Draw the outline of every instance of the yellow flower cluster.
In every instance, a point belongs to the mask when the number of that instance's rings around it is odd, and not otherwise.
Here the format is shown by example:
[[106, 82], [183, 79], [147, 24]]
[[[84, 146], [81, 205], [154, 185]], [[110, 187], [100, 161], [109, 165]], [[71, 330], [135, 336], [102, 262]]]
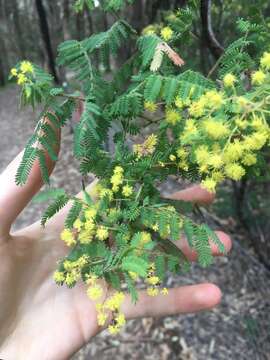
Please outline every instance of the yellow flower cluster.
[[174, 34], [172, 29], [168, 26], [167, 26], [161, 29], [161, 37], [166, 41], [167, 41], [171, 40]]
[[122, 167], [118, 166], [116, 166], [114, 170], [114, 172], [112, 176], [110, 181], [112, 185], [112, 190], [113, 192], [117, 192], [119, 191], [119, 187], [123, 182], [123, 173], [124, 171]]
[[34, 68], [30, 61], [22, 61], [20, 65], [19, 70], [16, 68], [12, 68], [10, 72], [10, 73], [13, 77], [17, 77], [17, 84], [19, 85], [23, 85], [31, 80], [27, 77], [27, 74], [33, 74], [34, 70]]
[[160, 284], [160, 279], [155, 273], [156, 268], [154, 263], [153, 263], [151, 264], [150, 265], [148, 275], [145, 281], [148, 286], [146, 291], [148, 295], [153, 297], [158, 295], [160, 293], [164, 295], [167, 295], [168, 293], [168, 289], [164, 287], [164, 288], [160, 290], [159, 288]]
[[179, 112], [175, 109], [171, 108], [167, 108], [166, 111], [165, 118], [168, 123], [174, 125], [180, 121], [181, 120], [181, 116], [180, 112]]
[[144, 109], [147, 111], [154, 113], [157, 109], [158, 108], [157, 104], [151, 101], [145, 101], [144, 104]]
[[237, 80], [235, 76], [233, 74], [229, 73], [225, 75], [223, 79], [224, 86], [230, 88], [228, 87], [233, 87], [235, 83]]
[[142, 156], [152, 155], [155, 150], [155, 148], [157, 144], [158, 139], [156, 135], [152, 134], [149, 136], [148, 136], [144, 143], [140, 144], [136, 144], [133, 146], [133, 150], [139, 160]]
[[122, 193], [124, 196], [125, 197], [129, 197], [131, 196], [133, 192], [133, 188], [131, 186], [127, 185], [125, 185], [124, 187], [123, 185]]
[[80, 257], [75, 261], [65, 260], [63, 264], [64, 270], [62, 271], [55, 271], [53, 276], [54, 280], [57, 284], [62, 284], [65, 282], [67, 286], [74, 286], [76, 282], [80, 277], [81, 271], [84, 266], [89, 262], [87, 255], [83, 255]]

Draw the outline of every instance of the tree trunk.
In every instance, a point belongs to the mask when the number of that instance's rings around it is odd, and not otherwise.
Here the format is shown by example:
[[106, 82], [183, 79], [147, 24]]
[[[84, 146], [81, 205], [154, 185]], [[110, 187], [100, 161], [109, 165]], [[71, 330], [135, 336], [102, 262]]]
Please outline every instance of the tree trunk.
[[23, 38], [23, 32], [21, 26], [18, 7], [17, 0], [11, 0], [10, 2], [12, 14], [13, 16], [13, 22], [14, 26], [15, 34], [16, 41], [19, 53], [19, 55], [23, 60], [25, 57], [25, 45], [24, 47], [25, 42]]
[[71, 35], [69, 29], [69, 23], [70, 13], [69, 4], [69, 0], [64, 0], [63, 3], [63, 18], [62, 22], [63, 26], [63, 36], [64, 40], [68, 40], [71, 39]]
[[43, 5], [42, 0], [35, 0], [37, 12], [38, 13], [40, 29], [45, 48], [50, 72], [51, 72], [54, 77], [56, 83], [59, 83], [58, 75], [57, 74], [54, 60], [54, 56], [51, 44], [51, 40], [50, 37], [48, 24], [45, 9]]

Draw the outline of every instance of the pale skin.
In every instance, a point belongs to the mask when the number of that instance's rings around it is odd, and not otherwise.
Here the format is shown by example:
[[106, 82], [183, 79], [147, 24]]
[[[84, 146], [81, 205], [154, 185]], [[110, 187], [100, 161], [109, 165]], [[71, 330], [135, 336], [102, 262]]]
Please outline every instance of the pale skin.
[[[33, 168], [27, 184], [21, 187], [16, 186], [14, 182], [15, 175], [22, 153], [12, 161], [0, 177], [0, 333], [0, 358], [6, 360], [62, 360], [69, 358], [93, 337], [104, 329], [97, 325], [95, 306], [86, 295], [85, 286], [81, 283], [71, 290], [64, 286], [60, 287], [55, 284], [52, 277], [58, 259], [67, 253], [68, 249], [60, 239], [60, 235], [69, 204], [50, 221], [46, 227], [42, 228], [38, 222], [14, 233], [10, 231], [12, 223], [42, 185], [41, 175], [37, 163]], [[191, 313], [211, 309], [221, 301], [221, 291], [216, 285], [209, 283], [200, 284], [175, 288], [170, 290], [168, 296], [149, 297], [145, 292], [141, 292], [137, 304], [133, 305], [127, 295], [122, 310], [128, 319], [150, 316], [159, 317], [169, 315]], [[191, 188], [172, 194], [171, 198], [208, 204], [213, 200], [213, 196], [195, 185]], [[196, 255], [189, 250], [186, 240], [182, 238], [177, 244], [191, 260], [196, 260]], [[218, 231], [218, 235], [228, 251], [231, 246], [231, 239], [225, 234]], [[213, 255], [219, 255], [216, 246], [212, 246]], [[48, 165], [52, 171], [54, 165], [48, 160]]]

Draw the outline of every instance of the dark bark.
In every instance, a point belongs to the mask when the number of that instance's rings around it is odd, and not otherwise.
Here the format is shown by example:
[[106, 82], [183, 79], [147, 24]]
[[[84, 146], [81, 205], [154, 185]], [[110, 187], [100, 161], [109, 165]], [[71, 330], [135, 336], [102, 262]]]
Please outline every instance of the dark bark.
[[25, 58], [25, 42], [23, 38], [23, 33], [20, 21], [19, 12], [18, 7], [17, 0], [11, 0], [10, 4], [11, 6], [13, 18], [14, 30], [15, 30], [16, 44], [19, 52], [19, 56], [23, 59]]
[[70, 32], [69, 29], [69, 23], [70, 13], [69, 4], [69, 0], [64, 0], [63, 5], [63, 18], [62, 22], [63, 26], [63, 36], [64, 40], [67, 40], [71, 38]]
[[53, 76], [54, 76], [56, 84], [57, 83], [59, 83], [58, 75], [57, 74], [55, 65], [54, 56], [52, 48], [49, 30], [45, 9], [43, 5], [42, 0], [35, 0], [37, 12], [38, 13], [40, 29], [46, 52], [48, 63], [49, 69]]
[[211, 13], [211, 0], [201, 0], [200, 12], [201, 16], [202, 30], [202, 36], [204, 45], [208, 47], [215, 59], [217, 59], [221, 56], [224, 51], [223, 47], [221, 45], [217, 39], [214, 33], [212, 28]]

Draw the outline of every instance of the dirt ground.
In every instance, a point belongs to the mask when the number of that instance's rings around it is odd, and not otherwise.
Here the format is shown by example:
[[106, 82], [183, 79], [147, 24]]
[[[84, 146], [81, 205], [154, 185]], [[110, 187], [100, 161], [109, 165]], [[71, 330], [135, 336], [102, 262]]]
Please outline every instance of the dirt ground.
[[[119, 336], [113, 337], [105, 332], [99, 335], [72, 358], [77, 360], [96, 359], [108, 360], [106, 359], [171, 360], [177, 359], [188, 360], [270, 360], [270, 274], [256, 259], [252, 252], [243, 246], [245, 242], [240, 228], [236, 233], [229, 221], [223, 221], [221, 225], [230, 233], [234, 241], [233, 251], [227, 257], [217, 259], [213, 265], [205, 270], [194, 264], [191, 272], [177, 277], [168, 277], [166, 281], [167, 286], [172, 286], [211, 281], [221, 287], [223, 294], [222, 303], [212, 311], [202, 313], [155, 319], [134, 320], [129, 322]], [[35, 115], [31, 109], [18, 111], [18, 96], [15, 87], [8, 87], [0, 90], [0, 172], [23, 147], [35, 126]], [[68, 128], [63, 131], [63, 140], [60, 160], [52, 177], [52, 185], [64, 188], [76, 194], [80, 186], [80, 178], [75, 164], [71, 155], [72, 136]], [[30, 204], [17, 221], [16, 227], [20, 227], [37, 220], [43, 208], [38, 204]]]

